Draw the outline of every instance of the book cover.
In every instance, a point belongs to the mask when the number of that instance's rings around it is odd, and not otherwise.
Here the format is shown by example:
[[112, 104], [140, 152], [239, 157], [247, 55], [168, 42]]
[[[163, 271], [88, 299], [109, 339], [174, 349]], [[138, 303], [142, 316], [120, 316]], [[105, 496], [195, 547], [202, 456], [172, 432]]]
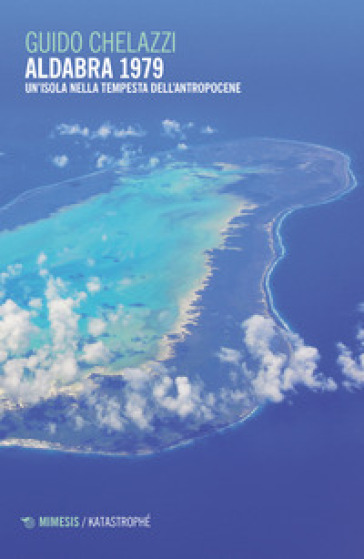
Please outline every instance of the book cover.
[[136, 1], [5, 0], [2, 9], [0, 65], [0, 353], [1, 559], [123, 558], [296, 559], [358, 559], [363, 556], [362, 503], [364, 495], [363, 411], [364, 343], [362, 142], [363, 138], [363, 7], [354, 0], [287, 0]]

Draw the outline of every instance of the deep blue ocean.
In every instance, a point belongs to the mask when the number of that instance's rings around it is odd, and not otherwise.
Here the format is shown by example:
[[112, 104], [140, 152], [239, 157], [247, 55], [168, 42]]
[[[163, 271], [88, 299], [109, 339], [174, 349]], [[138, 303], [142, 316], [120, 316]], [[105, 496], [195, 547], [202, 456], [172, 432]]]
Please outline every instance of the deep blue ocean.
[[[290, 214], [281, 228], [287, 255], [272, 274], [271, 285], [276, 308], [293, 329], [321, 352], [321, 370], [338, 379], [335, 344], [340, 341], [352, 346], [360, 316], [357, 306], [364, 301], [364, 253], [361, 246], [364, 235], [364, 128], [363, 124], [364, 74], [364, 5], [358, 0], [224, 0], [169, 2], [163, 0], [123, 2], [114, 0], [86, 1], [5, 0], [2, 6], [0, 50], [0, 150], [11, 154], [18, 164], [3, 170], [0, 201], [6, 202], [25, 189], [55, 181], [55, 170], [43, 163], [45, 156], [44, 138], [58, 122], [102, 123], [107, 120], [141, 124], [152, 129], [164, 118], [210, 124], [218, 129], [220, 140], [257, 135], [318, 143], [344, 151], [352, 157], [352, 168], [359, 184], [356, 190], [337, 202]], [[84, 456], [18, 449], [0, 450], [0, 557], [6, 559], [124, 558], [295, 559], [361, 559], [364, 554], [364, 400], [362, 392], [350, 393], [342, 389], [328, 395], [299, 391], [281, 404], [268, 405], [246, 423], [179, 449], [148, 458], [126, 459]], [[114, 98], [25, 96], [22, 91], [25, 56], [24, 33], [29, 30], [155, 29], [176, 29], [180, 45], [168, 71], [169, 79], [227, 79], [244, 81], [245, 91], [240, 97], [204, 97]], [[121, 513], [153, 515], [151, 530], [117, 530], [25, 529], [18, 518], [29, 515], [108, 515]], [[79, 163], [79, 174], [86, 172]]]

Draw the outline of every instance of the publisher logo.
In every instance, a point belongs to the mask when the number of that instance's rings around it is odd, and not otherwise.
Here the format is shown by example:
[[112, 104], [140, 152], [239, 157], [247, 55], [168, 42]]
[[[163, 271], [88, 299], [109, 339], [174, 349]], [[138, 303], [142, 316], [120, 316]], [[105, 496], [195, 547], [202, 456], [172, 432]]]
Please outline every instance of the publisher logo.
[[33, 517], [29, 516], [27, 517], [21, 517], [20, 519], [23, 523], [24, 527], [27, 529], [34, 529], [36, 526], [36, 521]]
[[143, 516], [124, 516], [120, 515], [82, 516], [40, 516], [34, 517], [30, 516], [20, 517], [19, 519], [22, 523], [25, 529], [32, 530], [35, 528], [40, 529], [118, 529], [151, 529], [151, 514], [149, 513]]

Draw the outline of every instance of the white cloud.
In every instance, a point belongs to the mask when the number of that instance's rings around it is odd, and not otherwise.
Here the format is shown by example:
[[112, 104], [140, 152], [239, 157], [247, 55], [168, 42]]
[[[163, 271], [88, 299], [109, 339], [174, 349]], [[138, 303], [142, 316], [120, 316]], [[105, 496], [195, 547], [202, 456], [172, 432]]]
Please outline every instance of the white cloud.
[[148, 404], [146, 398], [145, 398], [136, 392], [132, 392], [126, 402], [124, 412], [125, 416], [136, 424], [139, 429], [150, 429], [151, 425], [150, 424], [152, 416], [151, 408], [148, 409]]
[[41, 399], [50, 397], [55, 394], [57, 387], [64, 385], [74, 380], [77, 373], [77, 365], [73, 355], [67, 354], [58, 355], [54, 356], [48, 346], [37, 350], [28, 357], [16, 357], [8, 359], [2, 366], [3, 373], [0, 377], [0, 387], [6, 399], [18, 404], [28, 404], [32, 405], [38, 403]]
[[91, 318], [88, 322], [88, 331], [92, 336], [97, 337], [101, 335], [105, 332], [107, 325], [105, 321], [99, 318]]
[[6, 269], [6, 271], [0, 273], [0, 287], [0, 297], [5, 297], [6, 294], [5, 287], [6, 282], [11, 278], [15, 277], [21, 274], [22, 270], [22, 265], [19, 263], [15, 263], [17, 264], [8, 265]]
[[56, 356], [50, 368], [50, 374], [51, 378], [56, 379], [60, 379], [63, 385], [71, 384], [76, 378], [79, 372], [78, 365], [76, 357], [74, 353], [74, 348], [72, 347], [71, 349], [67, 349], [60, 354]]
[[7, 270], [9, 277], [13, 277], [19, 275], [22, 271], [23, 266], [22, 265], [21, 263], [15, 263], [17, 264], [8, 265]]
[[110, 322], [113, 323], [117, 322], [123, 316], [124, 312], [124, 306], [121, 304], [119, 304], [116, 309], [115, 311], [109, 313], [107, 317]]
[[160, 405], [171, 411], [175, 412], [182, 417], [184, 417], [192, 413], [199, 402], [199, 395], [194, 393], [194, 388], [187, 377], [183, 376], [184, 377], [177, 377], [174, 382], [177, 391], [177, 395], [173, 396], [165, 394], [159, 400]]
[[101, 427], [113, 430], [119, 431], [123, 430], [124, 426], [124, 421], [122, 420], [121, 413], [120, 403], [117, 399], [113, 397], [109, 398], [105, 396], [103, 396], [97, 400], [95, 396], [91, 396], [89, 401], [94, 407], [96, 414], [96, 418], [97, 424]]
[[113, 157], [110, 156], [106, 154], [99, 154], [97, 157], [96, 161], [96, 165], [95, 163], [97, 169], [102, 169], [106, 167], [111, 165], [114, 161]]
[[167, 136], [174, 138], [182, 133], [181, 125], [178, 121], [170, 119], [166, 119], [162, 121], [162, 123], [163, 133]]
[[92, 133], [92, 138], [97, 138], [105, 140], [106, 139], [112, 134], [113, 130], [113, 126], [110, 125], [110, 123], [103, 123], [96, 131]]
[[337, 387], [332, 378], [325, 378], [322, 374], [317, 373], [318, 363], [320, 358], [318, 350], [313, 347], [305, 345], [298, 335], [291, 334], [290, 339], [293, 347], [293, 351], [283, 374], [283, 384], [282, 386], [284, 391], [294, 390], [295, 386], [301, 384], [312, 390], [320, 389], [329, 391], [336, 390]]
[[73, 418], [75, 425], [75, 429], [77, 430], [81, 430], [85, 426], [86, 422], [82, 416], [77, 414], [73, 416]]
[[157, 157], [150, 157], [149, 162], [149, 166], [152, 168], [157, 167], [160, 162], [159, 158]]
[[140, 128], [136, 128], [129, 125], [125, 128], [119, 128], [121, 129], [114, 128], [113, 133], [114, 137], [117, 138], [122, 138], [133, 137], [140, 138], [145, 136], [146, 132]]
[[[90, 367], [109, 364], [113, 355], [104, 342], [98, 339], [106, 330], [108, 323], [118, 321], [124, 314], [122, 304], [103, 318], [88, 318], [86, 331], [96, 339], [87, 344], [82, 337], [84, 329], [79, 327], [82, 315], [79, 308], [88, 295], [84, 291], [70, 294], [70, 286], [58, 278], [47, 276], [44, 296], [49, 325], [48, 332], [37, 330], [31, 322], [32, 313], [9, 300], [0, 306], [0, 389], [3, 399], [18, 405], [30, 405], [59, 394], [60, 390], [78, 388], [88, 410], [84, 417], [84, 409], [76, 404], [69, 418], [74, 429], [82, 429], [85, 425], [119, 431], [131, 428], [141, 433], [152, 431], [157, 424], [165, 426], [160, 432], [169, 437], [175, 436], [181, 424], [184, 431], [199, 431], [203, 425], [225, 423], [267, 399], [278, 402], [300, 384], [314, 390], [332, 390], [337, 387], [332, 379], [326, 379], [317, 370], [319, 355], [317, 349], [305, 345], [297, 335], [286, 333], [291, 346], [291, 351], [279, 350], [280, 332], [272, 319], [257, 315], [251, 317], [243, 323], [244, 347], [240, 349], [221, 347], [216, 355], [228, 368], [225, 385], [214, 393], [208, 391], [200, 381], [156, 363], [149, 363], [146, 367], [122, 369], [119, 392], [107, 395], [100, 384], [84, 378], [85, 363]], [[89, 277], [86, 287], [91, 294], [101, 290], [100, 277]], [[29, 299], [29, 309], [42, 309], [42, 297]], [[46, 262], [46, 256], [41, 253], [37, 259], [40, 266]], [[360, 331], [357, 336], [360, 343], [364, 343], [364, 331]], [[32, 335], [38, 336], [32, 349]], [[155, 429], [152, 436], [160, 436]]]
[[211, 393], [203, 394], [202, 387], [198, 382], [193, 382], [185, 376], [172, 377], [164, 366], [155, 363], [149, 368], [127, 368], [123, 370], [123, 388], [119, 395], [110, 397], [99, 393], [95, 390], [89, 394], [86, 401], [95, 418], [96, 424], [100, 427], [106, 427], [110, 430], [119, 431], [131, 426], [142, 431], [149, 431], [153, 429], [155, 421], [167, 421], [167, 426], [171, 417], [196, 426], [212, 419], [214, 415], [215, 397]]
[[51, 160], [53, 164], [54, 165], [59, 168], [63, 168], [67, 166], [69, 163], [69, 159], [67, 155], [63, 154], [61, 155], [55, 155]]
[[45, 253], [43, 252], [41, 252], [38, 257], [37, 259], [37, 263], [40, 267], [41, 266], [47, 261], [47, 257]]
[[20, 352], [28, 350], [31, 334], [35, 332], [36, 328], [32, 325], [30, 312], [19, 307], [15, 302], [8, 298], [0, 307], [0, 348], [1, 356], [16, 355]]
[[133, 126], [129, 125], [124, 127], [117, 127], [108, 122], [103, 122], [97, 129], [92, 131], [87, 127], [77, 123], [71, 124], [62, 123], [56, 127], [56, 132], [62, 136], [79, 136], [93, 140], [98, 139], [105, 140], [112, 137], [116, 139], [135, 138], [143, 138], [147, 133], [139, 126]]
[[348, 348], [345, 344], [341, 343], [338, 344], [339, 355], [337, 361], [341, 368], [342, 372], [346, 378], [344, 384], [348, 389], [355, 388], [361, 388], [364, 384], [364, 328], [360, 327], [357, 332], [356, 336], [357, 346], [357, 350], [355, 352]]
[[80, 317], [74, 310], [78, 305], [78, 301], [70, 297], [61, 298], [60, 292], [65, 289], [63, 282], [57, 278], [50, 277], [48, 281], [45, 293], [47, 301], [47, 305], [51, 332], [52, 332], [53, 344], [56, 351], [63, 351], [76, 348], [78, 337], [78, 322]]
[[186, 143], [180, 142], [179, 144], [178, 142], [177, 149], [180, 151], [184, 151], [188, 149], [188, 145], [187, 147]]
[[56, 423], [52, 422], [49, 422], [47, 426], [47, 430], [51, 436], [55, 434], [57, 430], [57, 426]]
[[200, 129], [200, 132], [203, 134], [211, 135], [217, 132], [217, 129], [214, 128], [209, 125], [206, 125]]
[[33, 309], [41, 309], [43, 304], [41, 298], [31, 298], [29, 302], [29, 306]]
[[[58, 278], [49, 277], [46, 284], [45, 295], [48, 314], [48, 320], [51, 337], [51, 343], [43, 340], [39, 345], [43, 332], [31, 323], [32, 312], [20, 308], [14, 301], [9, 300], [0, 306], [0, 355], [2, 363], [2, 373], [0, 377], [0, 391], [5, 399], [16, 404], [26, 404], [31, 405], [56, 394], [60, 387], [72, 385], [79, 378], [79, 369], [77, 359], [77, 352], [79, 337], [78, 326], [79, 316], [75, 311], [82, 298], [77, 294], [75, 298], [64, 296], [65, 284]], [[32, 298], [29, 304], [31, 308], [41, 308], [42, 302], [41, 298]], [[33, 335], [38, 337], [34, 348], [30, 343]]]
[[109, 361], [111, 357], [111, 353], [106, 346], [101, 340], [96, 342], [83, 345], [83, 353], [81, 357], [82, 360], [87, 363], [96, 365], [105, 364]]
[[237, 350], [229, 348], [223, 347], [221, 347], [219, 352], [217, 355], [221, 362], [230, 363], [237, 366], [240, 364], [242, 357], [241, 352]]
[[121, 148], [121, 152], [122, 156], [118, 159], [116, 160], [116, 164], [122, 169], [128, 168], [132, 163], [135, 158], [142, 153], [142, 152], [141, 148], [135, 149], [127, 145], [123, 145]]
[[63, 124], [58, 125], [56, 129], [59, 134], [60, 135], [73, 136], [77, 136], [77, 135], [85, 137], [89, 137], [89, 128], [85, 127], [83, 127], [79, 124], [69, 124], [61, 123]]
[[96, 277], [90, 277], [86, 285], [87, 289], [90, 293], [95, 293], [101, 290], [101, 283], [100, 278]]
[[262, 400], [267, 399], [278, 403], [283, 400], [286, 392], [294, 390], [296, 386], [301, 385], [314, 390], [336, 390], [336, 385], [332, 378], [326, 378], [317, 371], [319, 356], [317, 349], [305, 345], [298, 335], [286, 334], [291, 344], [292, 349], [289, 355], [275, 351], [271, 348], [277, 340], [277, 329], [273, 320], [260, 315], [254, 315], [243, 323], [245, 348], [256, 363], [257, 370], [251, 371], [252, 379], [251, 384], [255, 395]]
[[125, 371], [123, 376], [129, 384], [128, 391], [128, 397], [134, 391], [146, 391], [151, 402], [151, 406], [154, 410], [154, 414], [158, 414], [162, 409], [183, 418], [190, 415], [196, 414], [196, 416], [205, 415], [211, 415], [209, 410], [207, 414], [207, 407], [202, 394], [202, 387], [199, 383], [193, 382], [185, 376], [177, 376], [174, 378], [170, 375], [165, 367], [159, 366], [153, 371], [146, 371], [139, 369], [129, 369]]

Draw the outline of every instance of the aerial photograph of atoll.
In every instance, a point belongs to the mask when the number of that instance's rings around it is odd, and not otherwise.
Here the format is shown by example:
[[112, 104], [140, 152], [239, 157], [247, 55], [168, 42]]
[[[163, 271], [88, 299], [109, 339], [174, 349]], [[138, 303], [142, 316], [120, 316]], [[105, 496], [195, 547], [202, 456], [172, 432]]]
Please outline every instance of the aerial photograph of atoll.
[[0, 559], [363, 559], [364, 444], [364, 219], [363, 97], [364, 9], [357, 0], [211, 0], [117, 2], [113, 0], [20, 0], [2, 5], [0, 61]]
[[0, 258], [2, 265], [1, 391], [2, 421], [1, 444], [108, 453], [150, 453], [238, 421], [249, 415], [266, 400], [280, 401], [285, 393], [302, 384], [318, 390], [335, 390], [335, 381], [316, 372], [317, 353], [282, 324], [276, 323], [266, 280], [282, 252], [276, 231], [284, 216], [298, 208], [323, 203], [348, 191], [355, 185], [348, 158], [339, 152], [315, 145], [269, 139], [254, 139], [198, 146], [135, 159], [126, 169], [121, 162], [110, 162], [106, 170], [26, 192], [1, 209]]

